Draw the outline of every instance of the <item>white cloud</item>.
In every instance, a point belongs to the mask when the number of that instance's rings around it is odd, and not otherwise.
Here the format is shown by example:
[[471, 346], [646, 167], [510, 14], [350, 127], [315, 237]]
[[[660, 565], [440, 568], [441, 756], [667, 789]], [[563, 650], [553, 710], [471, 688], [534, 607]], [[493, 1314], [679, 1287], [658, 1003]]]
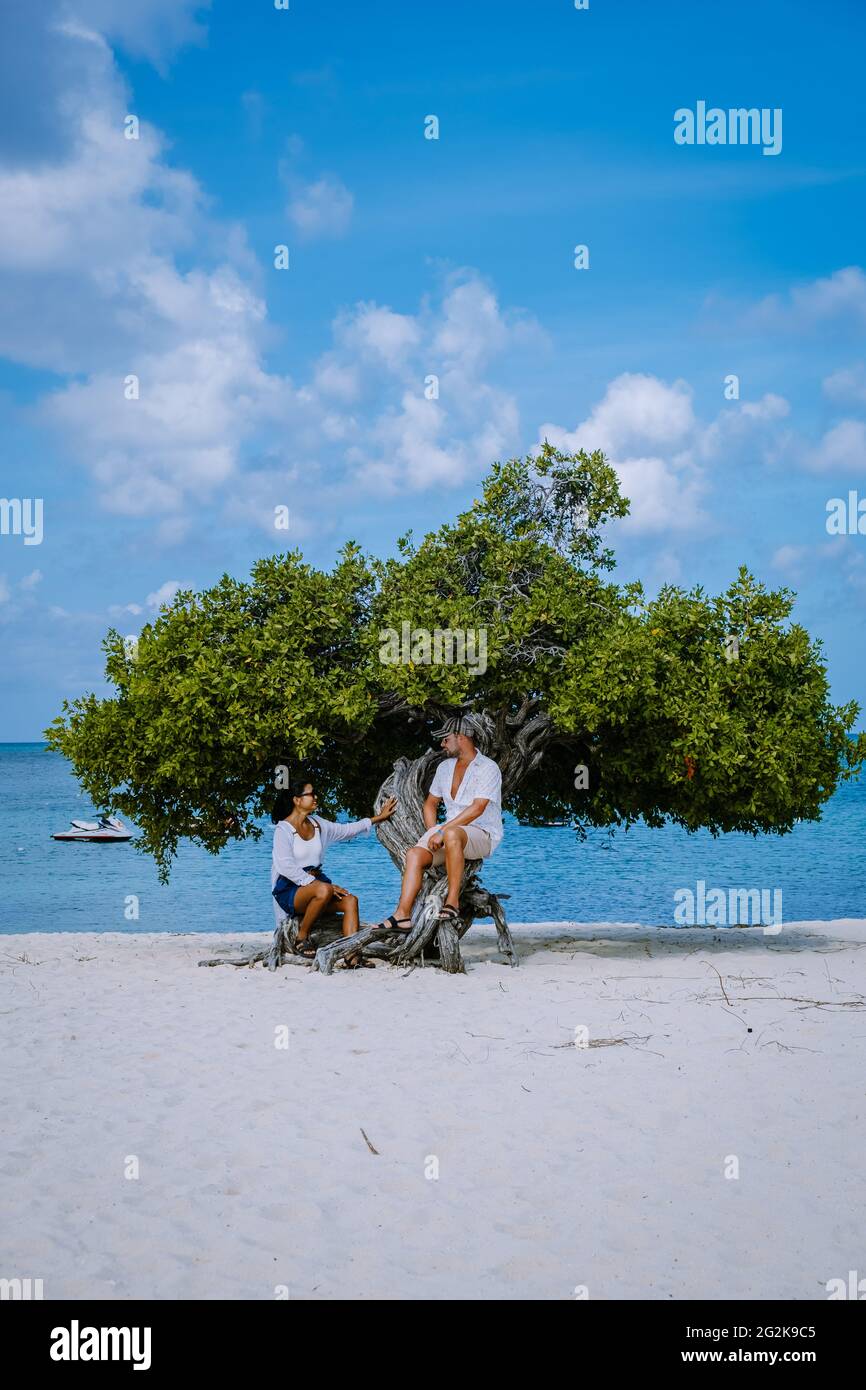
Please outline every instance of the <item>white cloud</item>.
[[[64, 95], [67, 123], [74, 133], [69, 151], [50, 165], [0, 168], [0, 202], [6, 211], [0, 229], [0, 287], [8, 304], [0, 328], [0, 352], [20, 362], [74, 374], [78, 379], [41, 400], [41, 414], [93, 476], [106, 510], [176, 519], [193, 499], [197, 504], [234, 474], [246, 439], [267, 419], [285, 422], [295, 399], [290, 383], [264, 370], [265, 306], [253, 283], [257, 270], [240, 228], [217, 224], [207, 214], [207, 201], [193, 176], [166, 164], [160, 135], [144, 122], [137, 141], [123, 138], [128, 96], [105, 42], [78, 29], [65, 34], [73, 74]], [[156, 30], [133, 25], [123, 32], [144, 52]], [[175, 32], [166, 6], [146, 5], [150, 20]], [[181, 271], [177, 260], [194, 250], [198, 266]], [[126, 382], [138, 377], [138, 399], [127, 399]], [[83, 47], [91, 58], [81, 71], [76, 60]], [[100, 18], [102, 7], [91, 5], [86, 16]]]
[[761, 421], [773, 421], [787, 417], [790, 412], [790, 404], [785, 398], [772, 393], [767, 393], [759, 401], [753, 402], [746, 401], [741, 403], [741, 413], [745, 418]]
[[653, 376], [625, 373], [610, 383], [603, 398], [584, 421], [571, 431], [548, 422], [539, 431], [539, 446], [545, 439], [564, 452], [602, 450], [620, 478], [622, 490], [632, 504], [625, 528], [640, 532], [691, 531], [706, 521], [699, 504], [705, 483], [688, 447], [697, 433], [690, 386], [680, 379], [670, 385]]
[[615, 465], [624, 493], [631, 501], [631, 511], [626, 524], [636, 531], [663, 533], [670, 530], [692, 531], [706, 521], [699, 502], [706, 486], [701, 475], [688, 467], [684, 473], [678, 464], [656, 456], [617, 461]]
[[[5, 574], [0, 576], [0, 606], [3, 606], [2, 622], [6, 624], [13, 621], [37, 606], [34, 592], [43, 578], [42, 572], [36, 569], [11, 584]], [[13, 602], [13, 590], [22, 597]]]
[[9, 166], [63, 166], [77, 141], [82, 112], [98, 103], [112, 66], [109, 43], [119, 44], [132, 57], [149, 59], [165, 74], [168, 62], [183, 43], [200, 41], [204, 31], [195, 18], [195, 12], [206, 7], [195, 0], [136, 0], [132, 5], [110, 0], [4, 0], [0, 8], [0, 163]]
[[842, 314], [850, 314], [862, 322], [866, 322], [866, 276], [860, 266], [850, 266], [835, 272], [830, 276], [818, 279], [808, 285], [794, 288], [789, 295], [794, 312], [804, 318], [819, 321]]
[[393, 371], [405, 370], [412, 354], [422, 341], [422, 334], [419, 322], [412, 316], [395, 312], [388, 307], [369, 303], [357, 305], [352, 312], [339, 316], [335, 324], [335, 337], [340, 348], [364, 360], [382, 364]]
[[822, 387], [826, 395], [833, 399], [861, 403], [866, 402], [866, 366], [862, 363], [857, 363], [852, 368], [840, 369], [823, 380]]
[[74, 12], [77, 19], [109, 40], [115, 42], [134, 57], [145, 58], [164, 72], [166, 60], [178, 49], [188, 43], [198, 44], [204, 40], [206, 31], [195, 13], [210, 8], [211, 0], [135, 0], [135, 4], [118, 4], [116, 0], [75, 0]]
[[[491, 288], [475, 272], [464, 270], [448, 276], [440, 304], [425, 301], [417, 315], [400, 314], [385, 306], [363, 303], [336, 323], [334, 358], [343, 364], [354, 362], [363, 383], [376, 378], [381, 406], [371, 420], [353, 421], [345, 456], [358, 481], [391, 492], [455, 486], [518, 444], [519, 421], [514, 397], [485, 380], [482, 374], [494, 357], [543, 339], [539, 328], [530, 320], [503, 312]], [[399, 390], [398, 404], [391, 401], [395, 388]]]
[[342, 365], [329, 355], [320, 360], [315, 370], [313, 383], [316, 390], [323, 396], [335, 397], [345, 402], [352, 402], [358, 398], [360, 387], [358, 368], [353, 365]]
[[153, 613], [157, 612], [165, 605], [169, 605], [179, 590], [194, 587], [188, 582], [182, 582], [175, 580], [167, 580], [155, 591], [147, 595], [142, 604], [134, 601], [123, 604], [112, 604], [107, 611], [111, 617], [123, 617], [127, 615], [134, 617], [140, 617], [144, 614], [146, 609]]
[[704, 424], [694, 413], [691, 387], [681, 379], [669, 384], [652, 375], [624, 373], [611, 382], [586, 419], [571, 430], [549, 422], [539, 429], [539, 446], [545, 439], [564, 452], [601, 450], [619, 475], [623, 493], [631, 502], [630, 514], [622, 524], [625, 531], [661, 534], [668, 531], [699, 533], [712, 529], [713, 523], [703, 506], [713, 477], [708, 468], [746, 461], [756, 455], [762, 463], [774, 463], [790, 441], [786, 431], [779, 432], [779, 423], [789, 415], [790, 406], [783, 397], [770, 393], [757, 400], [726, 404], [713, 421]]
[[845, 473], [866, 471], [866, 425], [861, 421], [853, 419], [844, 419], [827, 431], [815, 449], [807, 456], [806, 463], [811, 470], [818, 472], [838, 471]]
[[646, 575], [645, 586], [648, 590], [653, 588], [657, 589], [666, 584], [676, 584], [680, 581], [682, 573], [682, 563], [680, 555], [674, 550], [665, 548], [655, 554], [648, 556], [649, 568]]
[[339, 487], [333, 480], [324, 479], [316, 460], [306, 459], [292, 466], [276, 463], [271, 466], [244, 470], [241, 485], [228, 490], [222, 515], [229, 524], [254, 526], [279, 550], [291, 549], [315, 530], [319, 535], [331, 529], [331, 516], [336, 509], [335, 502]]
[[832, 321], [847, 321], [859, 327], [866, 325], [866, 276], [859, 266], [850, 266], [836, 271], [831, 275], [794, 288], [783, 295], [774, 294], [766, 297], [747, 312], [746, 319], [750, 326], [773, 331], [786, 331], [812, 329]]
[[317, 237], [340, 237], [347, 232], [351, 220], [354, 203], [353, 195], [339, 178], [333, 175], [323, 175], [311, 183], [298, 183], [292, 188], [286, 212], [303, 238], [310, 239]]
[[832, 584], [838, 596], [840, 582], [846, 590], [852, 590], [859, 601], [861, 596], [866, 590], [866, 557], [857, 537], [837, 536], [815, 545], [784, 545], [774, 552], [771, 562], [789, 583], [797, 583], [811, 578], [816, 574], [829, 574]]
[[101, 373], [52, 395], [44, 404], [43, 413], [87, 461], [108, 511], [136, 515], [176, 511], [191, 499], [199, 503], [234, 474], [242, 442], [263, 419], [283, 415], [292, 391], [262, 371], [242, 314], [236, 326], [228, 312], [214, 337], [191, 337], [163, 354], [143, 354], [134, 364], [139, 381], [139, 399], [126, 399], [122, 375]]
[[539, 442], [546, 438], [557, 447], [567, 452], [602, 450], [611, 461], [637, 450], [678, 447], [684, 443], [695, 426], [691, 389], [685, 381], [679, 379], [670, 386], [651, 375], [624, 373], [611, 382], [603, 398], [593, 409], [588, 418], [571, 431], [553, 424], [546, 424], [541, 427]]
[[756, 401], [728, 402], [712, 422], [700, 431], [696, 443], [696, 452], [702, 462], [727, 466], [737, 460], [775, 466], [782, 459], [789, 461], [799, 459], [803, 445], [789, 429], [780, 429], [778, 424], [790, 415], [790, 404], [784, 397], [769, 392]]
[[[373, 424], [369, 439], [378, 449], [378, 456], [364, 459], [359, 450], [359, 475], [368, 482], [392, 492], [405, 487], [415, 491], [459, 485], [472, 471], [485, 469], [494, 458], [501, 457], [517, 434], [518, 418], [516, 403], [504, 394], [477, 382], [458, 402], [456, 393], [466, 391], [466, 383], [453, 382], [455, 399], [447, 405], [442, 401], [427, 400], [421, 391], [405, 392], [399, 408], [385, 413]], [[453, 433], [454, 416], [463, 414], [471, 399], [478, 411], [474, 434], [466, 438]]]
[[[167, 163], [163, 138], [144, 120], [138, 141], [124, 139], [124, 116], [137, 108], [98, 29], [102, 23], [143, 54], [165, 20], [168, 45], [190, 35], [188, 25], [171, 30], [166, 6], [147, 6], [152, 26], [109, 22], [101, 5], [84, 6], [78, 28], [59, 36], [67, 145], [54, 151], [50, 163], [0, 167], [0, 293], [8, 291], [0, 333], [0, 354], [73, 378], [39, 402], [37, 412], [60, 436], [66, 453], [90, 473], [102, 508], [115, 514], [155, 518], [155, 540], [162, 545], [176, 545], [189, 533], [190, 515], [221, 501], [226, 517], [263, 524], [265, 502], [300, 463], [323, 468], [333, 486], [367, 486], [373, 479], [392, 489], [455, 485], [519, 442], [515, 399], [486, 379], [487, 366], [502, 355], [542, 340], [536, 325], [502, 309], [492, 289], [470, 270], [450, 275], [441, 294], [407, 314], [381, 303], [363, 303], [337, 316], [331, 344], [301, 387], [265, 367], [265, 351], [274, 344], [261, 289], [262, 274], [239, 227], [217, 222], [195, 177]], [[295, 205], [296, 222], [311, 234], [344, 227], [352, 197], [331, 175], [302, 184], [282, 171]], [[425, 399], [425, 379], [439, 377], [439, 400]], [[299, 142], [291, 141], [287, 158], [296, 162], [305, 156]]]
[[148, 595], [145, 601], [146, 607], [152, 611], [157, 611], [162, 607], [170, 604], [176, 594], [182, 589], [192, 587], [191, 585], [175, 580], [170, 580], [163, 583], [158, 590]]
[[186, 539], [192, 525], [192, 519], [181, 515], [174, 515], [162, 519], [156, 527], [155, 536], [156, 542], [162, 546], [176, 546]]
[[435, 356], [450, 363], [460, 363], [462, 369], [477, 371], [507, 346], [509, 335], [514, 332], [501, 312], [495, 295], [488, 285], [478, 278], [471, 278], [455, 284], [445, 301], [441, 318], [433, 336], [432, 351]]
[[0, 188], [5, 214], [0, 227], [0, 265], [22, 275], [30, 271], [49, 276], [76, 273], [87, 276], [96, 288], [112, 293], [124, 288], [138, 266], [192, 242], [194, 218], [202, 211], [203, 196], [193, 176], [162, 163], [163, 141], [156, 131], [143, 122], [138, 139], [125, 139], [123, 123], [127, 108], [122, 87], [106, 55], [100, 71], [101, 84], [88, 103], [77, 91], [68, 118], [75, 130], [75, 143], [70, 159], [46, 167], [0, 170]]
[[771, 564], [790, 579], [798, 578], [812, 561], [813, 553], [817, 548], [801, 545], [793, 545], [789, 544], [778, 548], [771, 557]]

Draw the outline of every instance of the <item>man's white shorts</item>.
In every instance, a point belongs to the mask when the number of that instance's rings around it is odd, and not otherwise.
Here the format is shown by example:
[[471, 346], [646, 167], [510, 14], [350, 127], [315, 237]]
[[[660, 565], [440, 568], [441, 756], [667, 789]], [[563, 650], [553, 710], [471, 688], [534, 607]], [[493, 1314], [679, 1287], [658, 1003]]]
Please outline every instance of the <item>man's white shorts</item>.
[[[464, 855], [466, 860], [479, 860], [488, 857], [492, 850], [492, 842], [490, 834], [486, 830], [470, 825], [465, 825], [459, 828], [463, 830], [466, 836], [466, 842], [464, 848]], [[443, 826], [435, 826], [426, 832], [418, 841], [416, 847], [428, 849], [427, 842], [432, 835], [442, 832]], [[432, 865], [442, 865], [445, 861], [445, 852], [444, 847], [432, 852]]]

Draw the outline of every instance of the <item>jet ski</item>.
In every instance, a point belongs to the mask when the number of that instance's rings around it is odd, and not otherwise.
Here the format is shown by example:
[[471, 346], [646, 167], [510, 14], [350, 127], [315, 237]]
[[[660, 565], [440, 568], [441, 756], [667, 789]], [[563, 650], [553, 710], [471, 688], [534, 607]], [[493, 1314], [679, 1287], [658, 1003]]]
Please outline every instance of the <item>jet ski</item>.
[[125, 842], [132, 839], [132, 832], [116, 817], [101, 816], [97, 822], [72, 819], [70, 830], [53, 834], [51, 838], [60, 841], [113, 842]]

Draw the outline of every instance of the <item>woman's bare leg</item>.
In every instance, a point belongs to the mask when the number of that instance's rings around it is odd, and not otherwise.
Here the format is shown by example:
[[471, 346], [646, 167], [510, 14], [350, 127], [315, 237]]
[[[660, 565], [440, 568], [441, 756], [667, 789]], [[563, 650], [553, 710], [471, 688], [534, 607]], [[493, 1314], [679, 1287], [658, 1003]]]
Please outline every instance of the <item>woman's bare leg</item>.
[[310, 931], [318, 918], [333, 897], [333, 885], [318, 881], [300, 888], [295, 895], [295, 912], [303, 911], [303, 916], [298, 930], [297, 941], [301, 942], [307, 939]]
[[[359, 906], [358, 899], [354, 894], [344, 893], [340, 898], [335, 900], [334, 913], [342, 916], [342, 933], [344, 937], [350, 937], [358, 931], [359, 925]], [[355, 967], [363, 963], [361, 951], [356, 951], [345, 958], [345, 965]]]
[[342, 936], [349, 936], [355, 934], [359, 927], [359, 905], [358, 898], [354, 895], [346, 893], [342, 897], [336, 900], [333, 907], [334, 914], [342, 915]]

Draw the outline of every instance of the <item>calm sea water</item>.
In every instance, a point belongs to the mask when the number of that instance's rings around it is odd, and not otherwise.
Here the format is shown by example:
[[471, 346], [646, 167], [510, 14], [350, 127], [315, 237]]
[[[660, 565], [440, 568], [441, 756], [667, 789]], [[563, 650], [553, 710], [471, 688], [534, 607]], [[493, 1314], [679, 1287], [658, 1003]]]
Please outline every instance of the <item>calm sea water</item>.
[[[800, 824], [786, 837], [688, 835], [674, 826], [652, 831], [640, 826], [612, 837], [596, 831], [582, 844], [568, 828], [528, 829], [507, 818], [505, 839], [483, 874], [485, 885], [512, 896], [506, 908], [511, 921], [613, 921], [673, 926], [674, 890], [704, 881], [708, 887], [782, 888], [784, 921], [866, 916], [866, 782], [845, 785], [826, 806], [822, 822]], [[43, 931], [264, 931], [274, 926], [269, 886], [271, 828], [259, 842], [232, 846], [216, 857], [190, 844], [182, 846], [167, 887], [160, 885], [152, 862], [129, 844], [57, 843], [50, 834], [67, 828], [71, 817], [90, 819], [95, 815], [62, 758], [39, 744], [0, 744], [0, 930], [7, 933]], [[396, 899], [397, 873], [373, 835], [330, 849], [326, 866], [333, 879], [358, 893], [364, 918], [391, 912]], [[139, 898], [139, 920], [126, 920], [125, 907], [130, 894]]]

